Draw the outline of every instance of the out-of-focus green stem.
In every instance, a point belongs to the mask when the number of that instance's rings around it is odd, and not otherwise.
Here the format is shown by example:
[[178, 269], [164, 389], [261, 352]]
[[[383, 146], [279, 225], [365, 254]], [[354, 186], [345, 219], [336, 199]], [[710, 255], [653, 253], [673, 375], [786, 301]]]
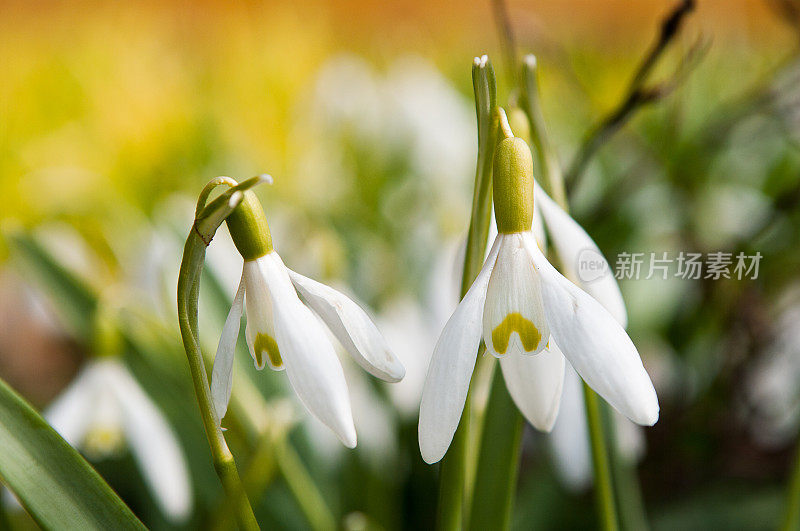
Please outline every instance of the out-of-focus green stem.
[[[484, 260], [491, 215], [491, 175], [494, 141], [493, 110], [496, 105], [496, 83], [493, 67], [487, 56], [475, 59], [472, 70], [478, 129], [478, 155], [471, 218], [467, 239], [461, 287], [461, 297], [465, 294], [478, 274]], [[436, 528], [440, 530], [455, 531], [463, 528], [464, 514], [464, 500], [467, 466], [471, 391], [467, 398], [460, 422], [447, 453], [441, 463]]]
[[[540, 104], [538, 85], [536, 57], [529, 55], [523, 59], [523, 98], [525, 109], [531, 122], [531, 137], [537, 159], [547, 177], [549, 190], [555, 200], [565, 212], [569, 212], [564, 183], [564, 179], [556, 156], [550, 145]], [[618, 521], [610, 466], [601, 412], [600, 400], [596, 393], [584, 383], [583, 385], [585, 406], [594, 470], [596, 503], [599, 517], [603, 528], [607, 531], [618, 529]]]
[[798, 442], [797, 452], [795, 459], [794, 467], [789, 482], [787, 496], [786, 507], [783, 520], [781, 527], [781, 531], [793, 531], [800, 528], [800, 442]]
[[490, 393], [487, 404], [476, 473], [469, 520], [469, 529], [477, 531], [491, 529], [509, 529], [511, 511], [517, 480], [523, 420], [506, 388], [502, 372], [495, 366]]
[[299, 456], [289, 443], [284, 436], [275, 441], [274, 446], [276, 463], [291, 490], [309, 521], [311, 528], [317, 531], [332, 531], [336, 529], [336, 523], [323, 498], [303, 464]]
[[618, 443], [615, 414], [611, 407], [601, 402], [601, 408], [604, 424], [607, 428], [606, 439], [608, 443], [612, 474], [621, 529], [628, 530], [647, 531], [649, 527], [636, 471], [636, 464], [634, 459], [623, 454]]
[[523, 84], [521, 101], [523, 108], [530, 120], [532, 145], [540, 170], [538, 174], [544, 177], [544, 186], [557, 203], [566, 208], [566, 195], [563, 176], [558, 158], [549, 140], [540, 100], [537, 61], [534, 55], [528, 54], [523, 59], [521, 79]]
[[599, 398], [597, 394], [584, 383], [583, 386], [585, 406], [588, 427], [590, 438], [594, 470], [595, 499], [603, 530], [612, 531], [619, 529], [613, 490], [611, 474], [603, 427]]

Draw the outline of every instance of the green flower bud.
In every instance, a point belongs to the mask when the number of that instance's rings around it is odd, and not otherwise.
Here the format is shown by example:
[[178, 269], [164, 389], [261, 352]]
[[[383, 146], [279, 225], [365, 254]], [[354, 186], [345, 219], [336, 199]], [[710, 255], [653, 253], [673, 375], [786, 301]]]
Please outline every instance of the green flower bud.
[[496, 219], [498, 231], [504, 234], [528, 231], [532, 226], [533, 204], [533, 163], [530, 150], [525, 141], [517, 137], [504, 138], [497, 146], [493, 163], [493, 193]]
[[273, 249], [271, 235], [263, 209], [254, 192], [249, 190], [244, 192], [244, 197], [241, 202], [226, 219], [230, 234], [239, 252], [245, 260], [254, 260], [270, 253]]

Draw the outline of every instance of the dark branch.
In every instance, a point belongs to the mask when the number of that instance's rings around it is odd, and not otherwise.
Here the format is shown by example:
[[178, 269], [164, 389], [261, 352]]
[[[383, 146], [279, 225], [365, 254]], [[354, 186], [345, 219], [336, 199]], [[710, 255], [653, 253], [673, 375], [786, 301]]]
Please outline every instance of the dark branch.
[[699, 39], [684, 56], [679, 66], [671, 78], [661, 83], [649, 86], [645, 85], [656, 65], [664, 53], [675, 40], [687, 15], [694, 9], [694, 0], [683, 0], [662, 22], [659, 35], [641, 62], [628, 86], [625, 97], [611, 112], [588, 131], [570, 166], [565, 175], [566, 183], [574, 188], [577, 180], [584, 171], [589, 161], [599, 148], [604, 144], [622, 127], [627, 123], [637, 110], [670, 94], [686, 77], [708, 48], [706, 43]]

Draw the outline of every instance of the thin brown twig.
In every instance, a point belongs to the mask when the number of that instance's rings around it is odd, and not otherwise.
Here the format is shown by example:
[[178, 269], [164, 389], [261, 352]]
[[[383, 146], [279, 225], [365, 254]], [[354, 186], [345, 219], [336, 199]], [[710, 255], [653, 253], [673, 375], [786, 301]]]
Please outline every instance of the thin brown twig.
[[671, 78], [664, 82], [648, 86], [646, 83], [659, 60], [670, 45], [675, 40], [686, 17], [694, 8], [695, 4], [694, 0], [684, 0], [663, 20], [658, 37], [639, 65], [629, 85], [624, 98], [612, 111], [588, 131], [565, 175], [566, 183], [574, 186], [578, 178], [584, 171], [589, 161], [598, 149], [610, 139], [640, 108], [666, 97], [684, 80], [708, 48], [707, 43], [704, 39], [698, 39], [686, 54]]

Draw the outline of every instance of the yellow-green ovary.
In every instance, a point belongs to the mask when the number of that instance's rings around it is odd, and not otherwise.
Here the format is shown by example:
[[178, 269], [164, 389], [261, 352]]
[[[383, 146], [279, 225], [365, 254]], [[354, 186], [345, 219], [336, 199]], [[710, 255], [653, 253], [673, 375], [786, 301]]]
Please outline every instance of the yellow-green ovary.
[[275, 368], [279, 368], [283, 366], [282, 358], [281, 358], [278, 346], [274, 338], [267, 334], [259, 333], [254, 343], [254, 350], [256, 358], [256, 361], [259, 367], [263, 366], [262, 352], [266, 351], [270, 361], [270, 365]]
[[492, 344], [495, 350], [499, 354], [505, 354], [509, 344], [512, 332], [517, 332], [524, 348], [526, 352], [533, 351], [539, 343], [541, 339], [541, 334], [532, 322], [524, 317], [519, 312], [514, 312], [506, 316], [506, 317], [492, 332]]

